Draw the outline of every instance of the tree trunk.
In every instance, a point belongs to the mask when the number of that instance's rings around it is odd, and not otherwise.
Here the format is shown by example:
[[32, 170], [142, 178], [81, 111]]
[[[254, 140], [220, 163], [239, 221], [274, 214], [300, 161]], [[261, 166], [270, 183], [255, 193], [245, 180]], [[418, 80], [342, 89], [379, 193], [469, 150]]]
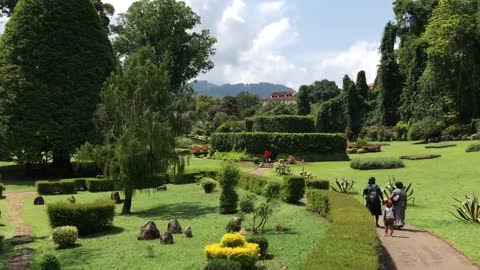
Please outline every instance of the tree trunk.
[[122, 210], [122, 214], [125, 215], [130, 214], [131, 212], [132, 199], [133, 195], [133, 191], [129, 190], [125, 191], [125, 198]]

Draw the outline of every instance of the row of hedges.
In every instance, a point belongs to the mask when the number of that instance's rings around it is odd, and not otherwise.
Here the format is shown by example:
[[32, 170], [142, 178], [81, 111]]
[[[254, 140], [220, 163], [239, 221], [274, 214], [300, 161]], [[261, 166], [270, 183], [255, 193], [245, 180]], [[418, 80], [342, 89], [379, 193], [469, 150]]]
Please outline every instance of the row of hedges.
[[212, 179], [217, 179], [219, 175], [218, 171], [210, 170], [199, 170], [195, 171], [189, 171], [174, 176], [170, 176], [166, 175], [165, 177], [166, 181], [164, 182], [169, 182], [175, 184], [187, 184], [194, 183], [199, 179], [205, 177], [214, 178]]
[[88, 234], [102, 232], [110, 228], [113, 224], [115, 205], [113, 201], [109, 200], [98, 200], [91, 203], [80, 203], [74, 204], [62, 201], [50, 204], [47, 205], [47, 210], [50, 222], [52, 228], [63, 226], [76, 226], [80, 235], [86, 235]]
[[247, 132], [274, 132], [297, 133], [311, 133], [315, 132], [315, 127], [314, 118], [307, 116], [299, 116], [283, 115], [281, 116], [262, 116], [246, 119], [246, 128]]
[[351, 161], [350, 166], [351, 168], [361, 170], [386, 169], [390, 169], [401, 168], [405, 167], [403, 160], [399, 158], [393, 158], [395, 157], [389, 158], [381, 157], [379, 158], [373, 158], [355, 159]]
[[36, 181], [35, 183], [38, 194], [43, 195], [71, 194], [74, 194], [78, 191], [82, 191], [87, 190], [91, 192], [114, 191], [114, 181], [101, 179], [102, 180], [92, 179], [75, 179], [73, 180], [47, 181]]
[[315, 213], [316, 213], [325, 218], [329, 218], [330, 216], [330, 201], [328, 196], [326, 192], [318, 189], [308, 189], [306, 193], [307, 201], [307, 209]]
[[210, 141], [213, 149], [222, 152], [228, 152], [236, 150], [245, 150], [249, 153], [259, 154], [264, 152], [267, 148], [274, 147], [277, 153], [281, 153], [294, 155], [307, 161], [325, 161], [348, 160], [348, 156], [345, 151], [347, 144], [346, 137], [342, 134], [306, 133], [293, 134], [291, 133], [255, 133], [216, 133], [211, 136]]
[[[314, 194], [315, 202], [319, 204], [328, 199], [330, 218], [333, 223], [329, 228], [320, 246], [307, 256], [304, 266], [305, 270], [329, 269], [344, 270], [356, 269], [357, 270], [364, 270], [379, 269], [379, 243], [377, 237], [375, 228], [372, 224], [371, 216], [368, 212], [367, 208], [352, 196], [347, 195], [330, 191], [316, 191], [310, 195]], [[309, 208], [315, 209], [313, 205]]]

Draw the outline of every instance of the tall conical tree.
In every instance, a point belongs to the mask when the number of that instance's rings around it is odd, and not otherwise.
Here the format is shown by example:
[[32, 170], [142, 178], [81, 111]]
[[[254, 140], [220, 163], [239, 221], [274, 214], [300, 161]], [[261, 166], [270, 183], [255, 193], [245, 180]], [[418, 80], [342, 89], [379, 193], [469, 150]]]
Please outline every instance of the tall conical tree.
[[358, 72], [357, 77], [356, 83], [356, 87], [358, 91], [358, 93], [362, 96], [364, 100], [368, 100], [369, 90], [368, 84], [367, 84], [365, 71], [361, 70], [363, 71]]
[[54, 165], [62, 167], [69, 165], [70, 158], [75, 148], [84, 143], [93, 133], [92, 117], [99, 99], [100, 88], [115, 66], [115, 59], [110, 41], [91, 0], [21, 0], [6, 26], [5, 34], [1, 37], [0, 56], [2, 69], [16, 72], [22, 79], [22, 84], [17, 87], [8, 87], [10, 102], [0, 109], [6, 117], [2, 124], [6, 126], [6, 140], [12, 154], [20, 158], [20, 162], [29, 163], [39, 162], [41, 158], [52, 155]]
[[345, 114], [347, 121], [347, 134], [350, 138], [348, 139], [354, 139], [359, 134], [361, 127], [361, 122], [362, 112], [361, 112], [363, 100], [359, 93], [355, 84], [348, 75], [345, 75], [343, 82], [343, 89], [346, 94], [345, 99]]
[[311, 110], [310, 105], [310, 100], [308, 88], [307, 86], [301, 86], [299, 92], [297, 96], [297, 114], [300, 115], [306, 115], [310, 114]]

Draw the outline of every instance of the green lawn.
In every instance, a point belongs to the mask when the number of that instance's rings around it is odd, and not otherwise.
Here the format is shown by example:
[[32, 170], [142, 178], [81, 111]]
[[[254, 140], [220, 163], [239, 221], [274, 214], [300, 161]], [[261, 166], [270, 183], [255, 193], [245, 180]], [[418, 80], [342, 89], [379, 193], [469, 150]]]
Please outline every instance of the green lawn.
[[[33, 230], [33, 234], [38, 240], [30, 246], [40, 253], [53, 253], [59, 257], [63, 269], [198, 269], [206, 260], [203, 250], [204, 246], [208, 244], [218, 242], [225, 232], [224, 228], [227, 222], [232, 216], [219, 215], [217, 209], [219, 197], [218, 192], [207, 196], [197, 184], [188, 185], [168, 185], [168, 192], [137, 193], [134, 199], [132, 210], [134, 214], [130, 216], [116, 216], [114, 224], [117, 228], [114, 233], [97, 237], [83, 238], [79, 240], [79, 247], [65, 250], [56, 250], [54, 243], [47, 239], [51, 232], [48, 222], [45, 206], [34, 206], [29, 202], [33, 200], [33, 196], [27, 200], [23, 213], [23, 217]], [[280, 234], [271, 231], [265, 235], [270, 240], [270, 252], [276, 259], [268, 263], [276, 263], [279, 259], [291, 269], [298, 269], [306, 256], [316, 245], [320, 243], [329, 224], [317, 216], [306, 211], [305, 207], [286, 204], [282, 203], [280, 208], [273, 217], [267, 226], [270, 230], [279, 224], [292, 230], [288, 233]], [[168, 220], [177, 217], [183, 227], [192, 226], [194, 238], [188, 239], [180, 235], [174, 235], [175, 244], [170, 246], [161, 245], [159, 241], [140, 241], [136, 240], [140, 227], [150, 220], [154, 220], [161, 232], [165, 231]], [[90, 201], [102, 197], [108, 197], [110, 193], [94, 193], [84, 192], [75, 195], [77, 202]], [[46, 203], [51, 203], [55, 201], [65, 199], [69, 196], [45, 196]], [[152, 259], [146, 255], [155, 254]], [[121, 206], [116, 210], [119, 214]]]
[[[305, 170], [310, 171], [319, 178], [334, 180], [343, 176], [356, 181], [355, 188], [361, 192], [366, 185], [369, 177], [373, 176], [377, 178], [377, 183], [383, 188], [389, 178], [393, 177], [406, 183], [412, 182], [416, 197], [415, 204], [407, 209], [407, 221], [432, 232], [454, 244], [458, 248], [476, 261], [480, 263], [480, 253], [478, 248], [480, 241], [480, 225], [465, 223], [454, 218], [449, 212], [454, 210], [452, 205], [456, 203], [453, 197], [463, 199], [465, 194], [475, 193], [480, 196], [480, 152], [466, 154], [465, 150], [471, 142], [465, 142], [455, 142], [456, 147], [437, 149], [426, 149], [424, 144], [413, 144], [409, 142], [392, 142], [390, 146], [382, 146], [382, 152], [357, 155], [350, 155], [351, 158], [384, 157], [398, 157], [403, 155], [422, 154], [441, 154], [440, 158], [428, 160], [404, 161], [407, 167], [399, 169], [363, 171], [351, 169], [348, 162], [329, 162], [305, 164]], [[293, 170], [297, 173], [302, 170], [302, 166], [296, 166]], [[268, 176], [276, 177], [273, 172], [269, 172]], [[358, 200], [363, 200], [359, 195]]]

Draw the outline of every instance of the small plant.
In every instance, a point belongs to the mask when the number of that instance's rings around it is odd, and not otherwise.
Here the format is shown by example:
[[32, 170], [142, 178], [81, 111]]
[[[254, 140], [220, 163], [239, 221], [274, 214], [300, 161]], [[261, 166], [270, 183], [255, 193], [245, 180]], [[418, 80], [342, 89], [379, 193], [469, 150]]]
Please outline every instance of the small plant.
[[473, 144], [469, 145], [465, 151], [466, 152], [480, 152], [480, 144]]
[[238, 262], [233, 260], [227, 259], [212, 259], [214, 260], [209, 260], [207, 266], [203, 269], [206, 270], [242, 270], [242, 265]]
[[52, 234], [52, 239], [59, 247], [60, 248], [66, 248], [74, 246], [76, 241], [78, 238], [78, 231], [76, 227], [74, 226], [63, 226], [61, 227], [57, 227]]
[[[383, 191], [384, 194], [386, 198], [390, 198], [392, 194], [396, 187], [395, 186], [395, 182], [397, 182], [397, 181], [394, 177], [391, 179], [389, 179], [389, 181], [386, 185]], [[415, 197], [413, 196], [414, 192], [414, 191], [412, 187], [412, 183], [410, 183], [404, 190], [407, 196], [407, 203], [409, 202], [412, 204], [416, 203], [415, 202]]]
[[285, 161], [281, 161], [283, 162], [278, 162], [274, 163], [273, 167], [275, 172], [280, 176], [292, 175], [293, 173], [291, 167], [287, 165]]
[[268, 201], [280, 198], [281, 188], [282, 188], [281, 184], [275, 181], [269, 181], [265, 186], [263, 190], [263, 195], [267, 198], [267, 202]]
[[255, 235], [248, 238], [247, 237], [247, 242], [250, 243], [255, 243], [259, 245], [260, 249], [261, 258], [266, 258], [267, 252], [269, 245], [269, 243], [266, 237], [262, 236], [255, 236]]
[[480, 205], [476, 197], [473, 192], [470, 196], [465, 195], [466, 201], [463, 202], [459, 200], [454, 198], [454, 199], [462, 205], [458, 206], [454, 206], [456, 211], [457, 211], [457, 214], [453, 213], [452, 214], [457, 218], [464, 221], [472, 222], [476, 223], [480, 223]]
[[214, 179], [207, 177], [205, 177], [201, 179], [200, 182], [205, 192], [206, 193], [208, 194], [213, 192], [215, 189], [217, 185], [217, 183]]
[[255, 211], [255, 206], [256, 196], [252, 194], [242, 196], [240, 202], [240, 210], [244, 213], [251, 213]]
[[310, 179], [316, 179], [317, 177], [312, 174], [312, 173], [308, 171], [304, 171], [304, 169], [301, 170], [303, 171], [299, 174], [302, 176], [307, 180]]
[[242, 215], [240, 212], [240, 215], [236, 217], [235, 217], [228, 222], [225, 228], [226, 232], [232, 233], [234, 232], [238, 232], [241, 230], [241, 226], [244, 219], [243, 213]]
[[349, 181], [347, 178], [343, 177], [342, 178], [341, 180], [336, 179], [335, 184], [336, 185], [330, 185], [331, 189], [337, 192], [341, 193], [350, 194], [355, 193], [355, 191], [353, 187], [355, 182], [352, 180]]
[[238, 194], [236, 193], [235, 188], [239, 181], [240, 175], [238, 167], [235, 163], [231, 162], [226, 162], [222, 168], [222, 172], [219, 183], [222, 189], [220, 197], [220, 214], [234, 214], [237, 210], [238, 198]]
[[205, 246], [204, 250], [207, 256], [208, 260], [221, 259], [228, 259], [233, 260], [238, 262], [242, 265], [242, 269], [253, 269], [260, 256], [260, 249], [258, 244], [254, 243], [248, 243], [242, 235], [238, 234], [225, 234], [222, 238], [221, 243], [213, 244]]
[[54, 255], [48, 254], [42, 256], [39, 261], [39, 265], [38, 266], [39, 270], [59, 270], [61, 269], [60, 264], [58, 260]]

